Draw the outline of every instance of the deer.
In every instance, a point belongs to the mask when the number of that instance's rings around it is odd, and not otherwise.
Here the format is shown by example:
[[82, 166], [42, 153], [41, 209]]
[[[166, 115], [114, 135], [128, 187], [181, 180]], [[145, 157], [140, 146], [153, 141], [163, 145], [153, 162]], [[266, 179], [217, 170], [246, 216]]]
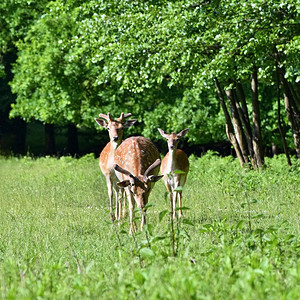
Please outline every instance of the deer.
[[162, 136], [167, 139], [168, 147], [168, 152], [162, 161], [161, 166], [161, 171], [165, 185], [169, 193], [169, 197], [171, 208], [171, 218], [176, 219], [176, 207], [177, 199], [179, 199], [179, 219], [183, 216], [181, 208], [182, 208], [182, 188], [185, 184], [189, 170], [189, 162], [188, 158], [186, 154], [183, 150], [177, 148], [180, 139], [184, 137], [187, 133], [189, 129], [188, 128], [181, 131], [177, 134], [173, 132], [169, 134], [162, 130], [163, 129], [158, 128], [158, 130]]
[[[119, 189], [116, 184], [118, 180], [116, 176], [113, 168], [114, 162], [114, 155], [116, 150], [121, 143], [123, 138], [123, 130], [134, 125], [137, 120], [136, 119], [124, 120], [128, 118], [133, 114], [129, 113], [125, 114], [122, 112], [119, 118], [115, 120], [111, 117], [110, 113], [104, 114], [98, 114], [101, 119], [95, 118], [95, 121], [102, 127], [107, 129], [109, 133], [109, 141], [100, 154], [99, 159], [99, 165], [101, 170], [105, 177], [108, 191], [110, 210], [110, 218], [113, 222], [115, 219], [120, 220], [121, 216], [122, 203], [120, 197], [118, 197], [118, 193]], [[113, 211], [113, 192], [115, 193], [116, 204], [115, 217]], [[125, 205], [123, 205], [123, 217], [125, 214]], [[121, 193], [123, 197], [123, 192], [121, 192]]]
[[133, 214], [135, 203], [142, 213], [141, 228], [141, 232], [146, 222], [146, 206], [151, 190], [156, 182], [164, 176], [160, 175], [157, 175], [159, 171], [159, 167], [161, 163], [159, 151], [153, 143], [148, 139], [144, 137], [130, 137], [123, 141], [122, 143], [115, 152], [114, 161], [115, 163], [114, 167], [117, 176], [120, 181], [116, 184], [121, 188], [125, 188], [129, 191], [128, 195], [130, 218], [130, 228], [129, 235], [133, 234], [136, 230], [135, 224], [133, 221]]

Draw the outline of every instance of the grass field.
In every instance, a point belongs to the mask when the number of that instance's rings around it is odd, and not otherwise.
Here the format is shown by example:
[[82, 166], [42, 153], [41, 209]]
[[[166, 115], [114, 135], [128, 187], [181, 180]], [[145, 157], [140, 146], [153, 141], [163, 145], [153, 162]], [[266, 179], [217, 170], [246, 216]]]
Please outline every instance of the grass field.
[[[300, 224], [299, 220], [300, 164], [294, 159], [292, 168], [288, 168], [284, 156], [267, 159], [267, 170], [258, 172], [242, 170], [237, 162], [230, 157], [222, 158], [210, 153], [200, 158], [190, 157], [191, 169], [183, 196], [184, 206], [190, 209], [184, 210], [184, 219], [175, 222], [175, 241], [173, 245], [165, 188], [162, 181], [158, 182], [153, 189], [147, 214], [148, 224], [145, 231], [129, 236], [128, 217], [120, 226], [109, 222], [109, 207], [105, 181], [99, 169], [97, 161], [91, 156], [75, 159], [67, 157], [56, 158], [0, 158], [0, 299], [300, 299]], [[175, 257], [172, 251], [172, 244], [175, 250]]]

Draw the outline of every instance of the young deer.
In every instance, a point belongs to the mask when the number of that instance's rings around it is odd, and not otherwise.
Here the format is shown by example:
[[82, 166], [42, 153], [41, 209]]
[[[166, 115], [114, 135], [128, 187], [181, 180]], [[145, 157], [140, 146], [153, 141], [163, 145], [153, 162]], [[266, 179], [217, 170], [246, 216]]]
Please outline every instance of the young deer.
[[[131, 126], [137, 121], [134, 119], [125, 121], [125, 119], [131, 116], [131, 113], [125, 114], [122, 112], [119, 118], [114, 121], [109, 112], [107, 115], [103, 114], [98, 114], [101, 119], [95, 118], [95, 120], [101, 127], [105, 128], [109, 131], [109, 135], [110, 141], [104, 148], [101, 153], [99, 158], [99, 162], [100, 168], [106, 179], [106, 181], [108, 192], [110, 204], [110, 216], [112, 221], [116, 218], [117, 220], [121, 218], [121, 212], [122, 206], [121, 199], [119, 199], [118, 194], [119, 189], [116, 184], [118, 180], [116, 176], [113, 168], [114, 162], [114, 154], [118, 146], [121, 144], [123, 136], [123, 129]], [[116, 202], [116, 206], [115, 217], [113, 214], [113, 191], [115, 192]], [[125, 213], [125, 204], [123, 210], [123, 216]]]
[[[144, 137], [130, 137], [124, 141], [116, 150], [114, 158], [115, 163], [114, 168], [116, 170], [116, 174], [119, 179], [118, 186], [123, 188], [128, 187], [130, 193], [126, 193], [128, 194], [130, 217], [130, 230], [129, 234], [132, 234], [135, 230], [135, 225], [133, 221], [133, 213], [135, 202], [142, 212], [141, 231], [146, 221], [146, 213], [145, 206], [147, 203], [150, 192], [155, 182], [159, 180], [163, 176], [158, 176], [160, 162], [160, 155], [158, 150], [154, 144], [148, 139]], [[130, 194], [134, 197], [134, 201], [130, 195]]]
[[179, 198], [179, 217], [182, 217], [182, 210], [180, 209], [182, 206], [182, 190], [177, 190], [179, 186], [183, 187], [185, 184], [189, 170], [189, 163], [188, 158], [184, 151], [177, 149], [179, 139], [184, 137], [187, 133], [189, 129], [188, 128], [183, 130], [177, 134], [173, 133], [168, 134], [164, 131], [158, 127], [158, 130], [163, 137], [167, 139], [169, 152], [166, 155], [162, 161], [161, 168], [161, 172], [163, 175], [164, 182], [167, 189], [169, 193], [169, 198], [170, 200], [172, 217], [176, 219], [176, 206], [177, 198]]

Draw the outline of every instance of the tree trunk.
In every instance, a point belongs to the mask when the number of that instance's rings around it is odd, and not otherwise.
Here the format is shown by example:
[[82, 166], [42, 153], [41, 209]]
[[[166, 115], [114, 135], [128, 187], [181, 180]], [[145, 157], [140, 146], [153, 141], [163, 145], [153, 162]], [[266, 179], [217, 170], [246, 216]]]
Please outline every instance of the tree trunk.
[[[287, 82], [288, 86], [290, 90], [294, 101], [298, 111], [300, 111], [300, 100], [297, 92], [294, 88], [294, 85], [289, 82]], [[297, 87], [296, 88], [297, 90]]]
[[236, 104], [232, 90], [226, 90], [225, 92], [228, 100], [230, 111], [231, 113], [233, 126], [236, 138], [240, 147], [245, 163], [249, 163], [248, 154], [247, 148], [245, 140], [245, 137], [241, 123], [241, 122], [238, 111], [236, 107]]
[[78, 153], [78, 148], [79, 150], [78, 143], [78, 135], [77, 128], [75, 124], [69, 124], [68, 127], [68, 140], [67, 149], [67, 153], [73, 156]]
[[282, 127], [281, 118], [280, 100], [280, 96], [279, 77], [279, 73], [277, 63], [276, 65], [276, 78], [277, 96], [277, 120], [278, 126], [282, 141], [285, 155], [287, 160], [288, 165], [290, 166], [292, 165], [285, 137], [285, 134]]
[[247, 124], [249, 124], [249, 129], [248, 127], [249, 132], [251, 132], [251, 128], [249, 116], [248, 109], [245, 96], [244, 90], [242, 84], [240, 82], [236, 82], [236, 86], [237, 92], [239, 97], [238, 97], [241, 101], [241, 105], [244, 116], [246, 120]]
[[215, 82], [215, 83], [219, 98], [222, 109], [225, 117], [226, 133], [228, 138], [230, 142], [233, 146], [242, 168], [244, 167], [245, 161], [243, 157], [242, 153], [237, 140], [235, 136], [233, 127], [229, 113], [226, 106], [224, 96], [219, 82], [216, 77]]
[[[257, 167], [257, 164], [253, 148], [252, 137], [251, 127], [248, 114], [248, 110], [245, 110], [240, 106], [237, 95], [235, 90], [233, 90], [233, 96], [235, 100], [236, 107], [241, 121], [244, 128], [244, 133], [247, 144], [248, 151], [249, 155], [250, 153], [251, 163], [254, 169], [258, 168]], [[241, 100], [242, 104], [244, 100], [244, 102], [243, 107], [246, 103], [245, 99]], [[247, 115], [245, 113], [246, 111]]]
[[54, 125], [52, 124], [48, 124], [46, 123], [44, 128], [45, 130], [45, 151], [46, 155], [55, 155], [56, 153], [55, 140], [54, 129]]
[[251, 78], [252, 102], [252, 109], [253, 131], [253, 148], [255, 155], [256, 163], [258, 168], [264, 166], [264, 155], [262, 149], [261, 125], [260, 116], [260, 112], [258, 96], [258, 87], [257, 70], [255, 66]]
[[296, 82], [296, 80], [295, 78], [296, 91], [298, 99], [300, 99], [300, 81]]
[[283, 69], [280, 69], [279, 72], [280, 80], [283, 87], [284, 95], [284, 100], [286, 111], [293, 134], [294, 144], [295, 146], [298, 159], [300, 159], [300, 117], [299, 110], [298, 110], [288, 83], [284, 76], [285, 73]]

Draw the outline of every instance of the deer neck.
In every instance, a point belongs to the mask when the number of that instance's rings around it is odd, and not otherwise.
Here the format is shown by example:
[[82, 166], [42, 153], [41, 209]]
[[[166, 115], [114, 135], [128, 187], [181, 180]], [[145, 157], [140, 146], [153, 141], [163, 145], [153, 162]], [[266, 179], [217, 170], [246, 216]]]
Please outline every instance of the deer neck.
[[119, 145], [119, 143], [112, 141], [111, 142], [112, 150], [115, 151]]
[[117, 142], [113, 141], [110, 141], [112, 150], [113, 150], [114, 153], [120, 144], [121, 144], [122, 140], [121, 140]]
[[167, 166], [168, 172], [174, 171], [176, 168], [176, 157], [177, 147], [176, 147], [172, 149], [169, 148], [169, 154]]

